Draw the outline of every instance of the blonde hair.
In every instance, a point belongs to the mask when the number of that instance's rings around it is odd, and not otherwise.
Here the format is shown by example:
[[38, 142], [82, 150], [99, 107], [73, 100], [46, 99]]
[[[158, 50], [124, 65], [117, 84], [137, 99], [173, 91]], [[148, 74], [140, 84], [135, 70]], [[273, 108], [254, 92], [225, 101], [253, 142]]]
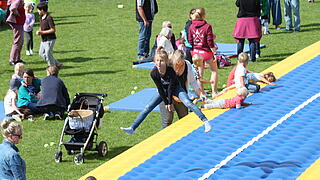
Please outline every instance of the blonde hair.
[[205, 59], [203, 57], [197, 54], [195, 54], [192, 58], [193, 63], [200, 62], [198, 61], [202, 61]]
[[171, 59], [172, 66], [175, 67], [175, 65], [184, 63], [185, 60], [184, 53], [182, 50], [176, 50], [172, 55], [170, 59]]
[[240, 96], [248, 96], [249, 92], [246, 87], [240, 87], [242, 88], [237, 88], [236, 90], [236, 94]]
[[168, 27], [169, 23], [171, 25], [173, 24], [169, 21], [164, 21], [162, 24], [162, 28], [164, 28]]
[[205, 18], [206, 12], [205, 14], [205, 9], [203, 8], [198, 8], [194, 11], [196, 12], [192, 15], [192, 19], [201, 20]]
[[238, 56], [238, 59], [239, 63], [243, 63], [248, 62], [249, 58], [247, 53], [242, 52], [242, 54], [241, 52]]
[[172, 35], [172, 29], [171, 29], [167, 27], [163, 28], [162, 29], [160, 33], [158, 34], [162, 36], [168, 37], [168, 35]]
[[48, 74], [54, 76], [56, 76], [57, 78], [59, 71], [58, 67], [54, 66], [49, 66], [47, 69]]
[[3, 119], [0, 126], [1, 126], [2, 134], [4, 138], [6, 138], [11, 134], [17, 134], [18, 131], [22, 131], [22, 126], [19, 124], [15, 122], [13, 122], [9, 119], [5, 118], [6, 119]]
[[16, 65], [15, 63], [14, 69], [14, 73], [19, 76], [22, 77], [24, 72], [24, 64], [22, 63], [17, 63]]
[[170, 64], [167, 52], [165, 51], [163, 47], [160, 47], [156, 52], [154, 59], [154, 60], [158, 58], [163, 59], [168, 66]]

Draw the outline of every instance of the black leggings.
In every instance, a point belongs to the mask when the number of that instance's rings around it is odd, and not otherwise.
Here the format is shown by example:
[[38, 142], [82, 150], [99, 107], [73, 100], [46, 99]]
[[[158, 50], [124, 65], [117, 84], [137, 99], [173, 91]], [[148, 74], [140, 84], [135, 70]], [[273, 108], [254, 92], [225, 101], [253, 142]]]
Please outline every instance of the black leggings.
[[24, 33], [26, 37], [26, 46], [27, 44], [26, 50], [33, 50], [33, 31], [29, 31], [31, 32], [24, 32]]

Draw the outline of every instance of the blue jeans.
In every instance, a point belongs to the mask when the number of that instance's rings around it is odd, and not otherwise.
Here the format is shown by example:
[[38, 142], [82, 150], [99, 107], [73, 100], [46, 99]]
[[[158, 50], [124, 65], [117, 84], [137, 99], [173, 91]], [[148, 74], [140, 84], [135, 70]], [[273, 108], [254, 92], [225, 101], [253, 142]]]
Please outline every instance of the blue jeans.
[[260, 88], [260, 85], [252, 83], [249, 83], [245, 85], [249, 92], [251, 93], [255, 93], [259, 92]]
[[179, 98], [185, 106], [193, 112], [203, 121], [207, 121], [207, 118], [205, 116], [197, 106], [190, 100], [188, 95], [181, 86], [177, 86], [173, 92], [173, 95]]
[[280, 0], [267, 0], [269, 1], [269, 5], [271, 10], [271, 14], [273, 19], [273, 25], [279, 26], [282, 22], [282, 18], [281, 7]]
[[[252, 62], [255, 62], [256, 60], [256, 56], [255, 58], [257, 48], [256, 47], [257, 43], [256, 45], [255, 39], [248, 39], [249, 43], [250, 53], [249, 51], [250, 57]], [[239, 41], [237, 45], [237, 55], [238, 55], [243, 52], [245, 39], [238, 39]]]
[[149, 26], [145, 26], [144, 23], [145, 22], [139, 22], [139, 27], [140, 25], [139, 31], [138, 48], [138, 58], [143, 57], [147, 57], [149, 53], [150, 40], [152, 29], [152, 21], [149, 21]]
[[286, 29], [290, 30], [291, 29], [293, 28], [292, 25], [292, 12], [293, 10], [294, 17], [294, 30], [296, 30], [300, 31], [300, 10], [299, 12], [300, 4], [300, 0], [284, 0], [284, 18], [286, 22]]
[[159, 94], [156, 94], [152, 99], [145, 107], [143, 111], [141, 112], [140, 113], [136, 119], [132, 124], [131, 127], [135, 130], [144, 120], [149, 113], [158, 105], [162, 102], [162, 99]]
[[37, 103], [30, 102], [27, 106], [32, 112], [34, 114], [40, 114], [41, 112], [41, 110], [37, 107]]
[[[173, 95], [178, 97], [186, 107], [195, 113], [202, 121], [206, 121], [207, 119], [205, 116], [198, 107], [194, 104], [192, 102], [189, 98], [187, 94], [184, 90], [184, 89], [179, 86], [176, 86], [175, 90], [173, 91]], [[135, 130], [144, 120], [149, 113], [158, 105], [162, 102], [162, 99], [159, 94], [156, 94], [152, 99], [145, 107], [143, 111], [141, 112], [140, 113], [136, 119], [132, 124], [131, 127]]]

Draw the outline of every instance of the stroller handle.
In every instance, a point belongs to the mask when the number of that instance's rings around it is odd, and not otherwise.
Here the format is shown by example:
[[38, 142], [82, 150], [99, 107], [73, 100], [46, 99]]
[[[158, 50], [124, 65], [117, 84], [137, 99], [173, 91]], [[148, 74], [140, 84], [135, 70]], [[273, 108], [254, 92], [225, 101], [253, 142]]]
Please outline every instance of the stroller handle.
[[105, 93], [76, 93], [76, 96], [84, 96], [88, 95], [91, 96], [89, 95], [94, 96], [100, 96], [105, 97], [108, 95]]

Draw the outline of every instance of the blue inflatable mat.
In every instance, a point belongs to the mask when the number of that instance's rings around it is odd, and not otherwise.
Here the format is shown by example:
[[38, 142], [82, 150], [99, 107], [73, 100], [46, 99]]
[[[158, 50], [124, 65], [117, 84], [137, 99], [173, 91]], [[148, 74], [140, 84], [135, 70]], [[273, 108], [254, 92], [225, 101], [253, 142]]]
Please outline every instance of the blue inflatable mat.
[[[251, 105], [243, 109], [231, 109], [220, 115], [211, 122], [213, 126], [213, 130], [208, 133], [203, 133], [203, 127], [199, 128], [131, 170], [119, 179], [160, 179], [179, 179], [183, 180], [204, 179], [206, 178], [215, 180], [226, 179], [234, 180], [241, 179], [295, 179], [320, 157], [320, 113], [319, 109], [320, 99], [320, 92], [318, 87], [320, 83], [320, 55], [283, 76], [277, 82], [277, 86], [267, 86], [262, 89], [260, 93], [253, 94], [246, 99], [247, 102], [252, 102], [257, 105]], [[240, 151], [238, 150], [248, 144], [248, 146]], [[248, 143], [256, 138], [254, 143]], [[220, 165], [223, 161], [225, 165]], [[208, 173], [209, 177], [205, 177]]]
[[[217, 54], [222, 54], [229, 57], [232, 57], [237, 55], [237, 44], [233, 43], [217, 43], [218, 47]], [[141, 64], [133, 65], [133, 68], [140, 69], [151, 69], [155, 66], [154, 65], [153, 63], [143, 63]], [[244, 48], [244, 52], [249, 52], [249, 45], [247, 44], [245, 44]], [[260, 44], [260, 48], [263, 48], [267, 46], [263, 44]]]
[[[107, 107], [109, 107], [106, 109], [117, 111], [142, 111], [147, 104], [157, 93], [156, 89], [154, 88], [146, 88], [125, 98], [108, 105]], [[160, 112], [159, 106], [158, 106], [151, 112]]]

